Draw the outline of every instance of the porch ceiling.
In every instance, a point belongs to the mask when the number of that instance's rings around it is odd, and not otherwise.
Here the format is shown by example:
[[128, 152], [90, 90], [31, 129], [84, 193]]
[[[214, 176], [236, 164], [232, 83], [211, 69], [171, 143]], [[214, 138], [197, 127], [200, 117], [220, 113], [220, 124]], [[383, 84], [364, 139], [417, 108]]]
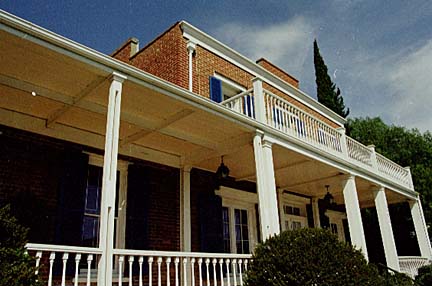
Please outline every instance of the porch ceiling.
[[[0, 31], [1, 44], [0, 55], [2, 62], [0, 66], [0, 124], [6, 125], [102, 149], [104, 145], [108, 92], [110, 84], [110, 73], [61, 53], [35, 43], [25, 38], [17, 37], [4, 31]], [[149, 84], [145, 86], [127, 80], [123, 85], [122, 97], [119, 152], [122, 154], [178, 167], [182, 164], [190, 164], [196, 167], [212, 170], [216, 169], [220, 161], [220, 156], [227, 154], [232, 150], [249, 149], [252, 138], [252, 131], [235, 122], [164, 94], [156, 87]], [[251, 160], [250, 156], [239, 156], [239, 162]], [[236, 168], [232, 168], [233, 174], [237, 172]], [[253, 162], [243, 162], [253, 166]]]

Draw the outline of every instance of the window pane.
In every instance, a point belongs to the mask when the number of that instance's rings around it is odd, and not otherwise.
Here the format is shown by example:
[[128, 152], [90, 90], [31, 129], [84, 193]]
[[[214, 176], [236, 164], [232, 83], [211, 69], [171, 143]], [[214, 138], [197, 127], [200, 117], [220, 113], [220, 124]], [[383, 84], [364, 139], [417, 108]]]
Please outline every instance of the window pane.
[[235, 209], [235, 224], [240, 224], [240, 214], [241, 214], [239, 209]]
[[99, 218], [97, 217], [91, 217], [85, 216], [83, 222], [82, 236], [83, 246], [93, 247], [97, 247], [98, 243], [99, 225]]
[[229, 222], [230, 224], [229, 217], [229, 210], [227, 207], [223, 207], [222, 210], [223, 228], [224, 252], [227, 253], [231, 252], [230, 243], [230, 233]]
[[243, 225], [247, 225], [248, 223], [247, 211], [246, 210], [242, 210], [241, 213], [241, 222]]

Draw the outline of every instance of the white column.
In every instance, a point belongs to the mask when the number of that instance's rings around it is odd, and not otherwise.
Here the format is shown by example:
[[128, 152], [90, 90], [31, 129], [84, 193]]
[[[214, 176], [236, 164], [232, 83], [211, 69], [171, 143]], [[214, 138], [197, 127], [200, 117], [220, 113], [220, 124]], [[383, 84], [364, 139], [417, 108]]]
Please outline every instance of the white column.
[[104, 161], [102, 183], [101, 212], [100, 213], [100, 225], [99, 248], [103, 251], [99, 261], [98, 270], [98, 286], [112, 285], [112, 274], [114, 231], [115, 201], [116, 191], [116, 184], [118, 148], [119, 135], [121, 95], [122, 91], [122, 84], [126, 77], [117, 73], [113, 73], [111, 80], [111, 85], [109, 91], [109, 95], [106, 128]]
[[264, 94], [263, 90], [262, 81], [260, 78], [255, 78], [251, 81], [253, 81], [253, 91], [255, 108], [256, 116], [257, 121], [264, 123], [266, 123], [266, 118]]
[[267, 141], [262, 142], [262, 132], [257, 132], [254, 138], [254, 149], [256, 170], [257, 186], [261, 230], [262, 236], [264, 240], [275, 234], [279, 234], [280, 230], [278, 208], [274, 170], [271, 143]]
[[191, 250], [191, 220], [190, 197], [190, 176], [191, 166], [184, 166], [180, 171], [180, 180], [181, 196], [180, 200], [181, 222], [181, 251], [190, 252]]
[[312, 209], [314, 225], [314, 228], [321, 228], [320, 219], [319, 209], [318, 200], [320, 200], [316, 197], [313, 197], [311, 200]]
[[379, 187], [379, 189], [374, 191], [374, 197], [375, 203], [379, 224], [384, 250], [387, 266], [393, 270], [400, 271], [399, 261], [391, 222], [386, 195], [384, 187]]
[[419, 197], [417, 200], [410, 200], [409, 203], [410, 207], [417, 238], [422, 258], [423, 257], [427, 257], [428, 259], [432, 259], [432, 251], [426, 224], [421, 204]]
[[188, 62], [189, 66], [188, 70], [189, 84], [189, 91], [193, 92], [193, 53], [194, 53], [196, 48], [196, 44], [190, 41], [187, 42], [188, 58]]
[[348, 222], [351, 240], [353, 246], [362, 251], [366, 259], [368, 260], [368, 256], [363, 226], [360, 208], [356, 187], [355, 181], [355, 177], [353, 175], [349, 175], [343, 183], [343, 193], [345, 204]]

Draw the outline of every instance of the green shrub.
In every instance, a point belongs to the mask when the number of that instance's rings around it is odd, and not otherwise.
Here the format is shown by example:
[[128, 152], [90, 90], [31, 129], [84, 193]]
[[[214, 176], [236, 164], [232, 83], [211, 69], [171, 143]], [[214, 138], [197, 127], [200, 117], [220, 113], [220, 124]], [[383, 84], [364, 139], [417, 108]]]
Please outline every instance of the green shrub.
[[418, 274], [415, 278], [415, 285], [418, 286], [428, 286], [432, 285], [432, 264], [430, 265], [424, 266], [418, 269]]
[[257, 247], [253, 255], [253, 261], [248, 269], [245, 281], [245, 286], [269, 286], [276, 285], [280, 286], [287, 285], [291, 286], [302, 285], [336, 286], [359, 285], [386, 285], [384, 278], [379, 275], [376, 267], [368, 264], [361, 252], [349, 245], [338, 241], [337, 237], [326, 230], [306, 228], [294, 231], [287, 231], [269, 239]]
[[42, 285], [37, 281], [37, 277], [35, 274], [35, 263], [33, 258], [26, 254], [24, 246], [25, 246], [27, 234], [27, 229], [19, 225], [14, 217], [10, 213], [10, 206], [6, 206], [0, 209], [0, 286], [20, 286], [24, 285], [29, 286], [37, 286]]

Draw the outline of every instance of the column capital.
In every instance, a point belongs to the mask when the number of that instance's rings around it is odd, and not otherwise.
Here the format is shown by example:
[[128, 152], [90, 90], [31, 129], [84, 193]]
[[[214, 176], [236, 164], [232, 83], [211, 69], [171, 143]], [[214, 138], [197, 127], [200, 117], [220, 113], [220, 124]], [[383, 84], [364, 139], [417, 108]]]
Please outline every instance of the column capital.
[[347, 174], [341, 175], [342, 180], [342, 184], [343, 184], [350, 180], [355, 180], [356, 176], [353, 174], [349, 173]]
[[256, 129], [255, 131], [255, 135], [258, 136], [260, 136], [262, 139], [264, 136], [264, 132], [262, 130]]
[[112, 82], [114, 81], [122, 83], [127, 79], [127, 76], [126, 76], [122, 74], [117, 72], [113, 72], [110, 77], [110, 81]]
[[262, 145], [263, 147], [268, 148], [272, 148], [273, 143], [267, 139], [265, 138], [263, 138]]
[[187, 45], [188, 46], [186, 46], [189, 53], [191, 53], [195, 52], [196, 48], [196, 43], [190, 40], [188, 40]]

